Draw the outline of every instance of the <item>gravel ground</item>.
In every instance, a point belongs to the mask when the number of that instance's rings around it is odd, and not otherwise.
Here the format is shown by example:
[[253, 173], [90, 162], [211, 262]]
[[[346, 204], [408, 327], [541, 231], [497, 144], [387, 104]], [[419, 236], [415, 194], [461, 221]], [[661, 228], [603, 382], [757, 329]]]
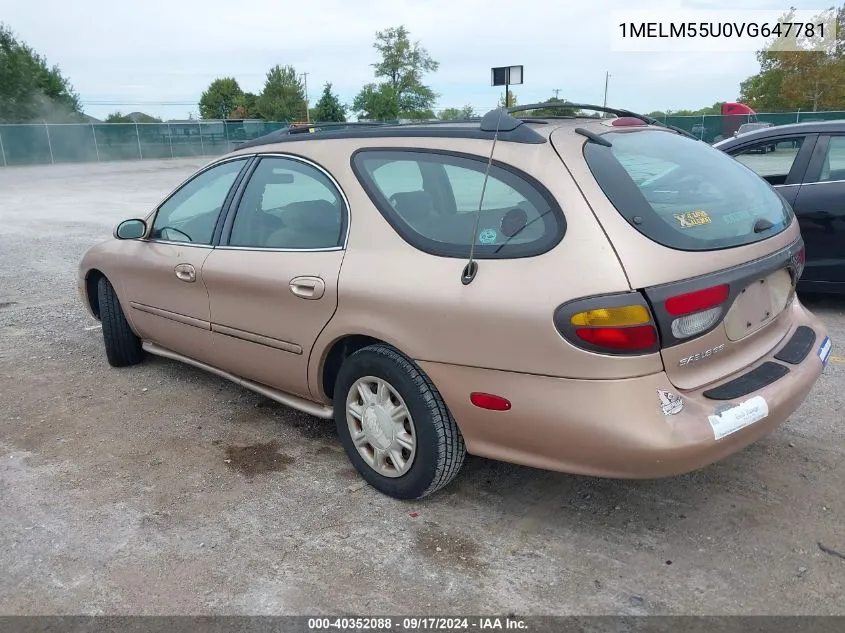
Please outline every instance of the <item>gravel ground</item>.
[[[339, 447], [331, 424], [290, 410], [198, 370], [156, 357], [124, 371], [107, 367], [100, 333], [75, 294], [76, 265], [85, 248], [108, 236], [116, 221], [142, 213], [204, 161], [176, 161], [0, 169], [0, 570], [0, 614], [294, 614], [345, 613], [694, 614], [845, 614], [845, 560], [821, 550], [818, 543], [845, 553], [845, 434], [845, 364], [841, 347], [804, 406], [769, 437], [728, 460], [689, 475], [664, 480], [627, 482], [568, 476], [472, 458], [450, 488], [423, 503], [398, 502], [364, 487]], [[818, 299], [807, 302], [829, 325], [834, 342], [845, 341], [845, 300]]]

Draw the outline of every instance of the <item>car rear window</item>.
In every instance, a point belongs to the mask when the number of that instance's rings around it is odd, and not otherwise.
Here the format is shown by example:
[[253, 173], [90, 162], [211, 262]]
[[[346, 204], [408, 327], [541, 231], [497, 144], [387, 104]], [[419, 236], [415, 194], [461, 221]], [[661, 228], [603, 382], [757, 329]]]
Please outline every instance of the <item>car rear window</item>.
[[[530, 176], [502, 164], [492, 164], [485, 189], [486, 158], [421, 149], [397, 150], [363, 149], [353, 155], [353, 168], [375, 205], [397, 233], [411, 245], [425, 252], [442, 256], [467, 257], [474, 242], [474, 254], [480, 258], [511, 258], [532, 256], [547, 252], [562, 239], [565, 229], [565, 219], [562, 211], [548, 191]], [[483, 189], [484, 203], [476, 220]]]
[[648, 129], [629, 132], [611, 132], [601, 136], [611, 143], [611, 147], [589, 142], [585, 144], [584, 155], [594, 177], [611, 202], [633, 227], [653, 241], [674, 249], [694, 251], [725, 249], [761, 241], [782, 232], [792, 222], [792, 211], [782, 197], [764, 180], [752, 171], [723, 152], [704, 143], [668, 131]]

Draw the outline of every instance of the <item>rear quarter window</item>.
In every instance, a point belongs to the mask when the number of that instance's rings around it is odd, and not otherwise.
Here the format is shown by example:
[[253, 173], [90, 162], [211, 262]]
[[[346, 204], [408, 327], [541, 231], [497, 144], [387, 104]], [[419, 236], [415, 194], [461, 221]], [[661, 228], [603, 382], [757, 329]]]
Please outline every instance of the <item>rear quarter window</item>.
[[763, 179], [727, 154], [704, 143], [662, 130], [641, 130], [630, 132], [611, 132], [601, 136], [611, 142], [611, 147], [585, 142], [584, 156], [594, 177], [610, 201], [634, 228], [655, 242], [674, 249], [694, 251], [725, 249], [754, 243], [771, 237], [785, 230], [793, 219], [791, 209], [782, 197]]
[[[565, 231], [565, 218], [555, 199], [540, 183], [527, 174], [494, 162], [484, 187], [487, 158], [428, 150], [393, 150], [365, 149], [354, 153], [352, 160], [353, 169], [376, 207], [399, 235], [407, 242], [422, 251], [439, 256], [467, 257], [474, 242], [474, 255], [479, 258], [513, 258], [539, 255], [553, 248], [562, 238]], [[476, 215], [483, 190], [484, 198], [476, 226]]]

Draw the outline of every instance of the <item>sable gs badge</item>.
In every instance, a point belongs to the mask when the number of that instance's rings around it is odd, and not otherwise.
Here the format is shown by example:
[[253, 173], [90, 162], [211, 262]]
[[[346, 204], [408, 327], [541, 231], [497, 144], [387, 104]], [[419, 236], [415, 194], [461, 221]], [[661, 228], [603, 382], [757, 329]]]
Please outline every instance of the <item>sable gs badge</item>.
[[708, 213], [702, 210], [697, 210], [689, 212], [677, 214], [673, 214], [673, 217], [678, 221], [681, 228], [685, 228], [695, 226], [707, 224], [711, 223], [711, 219]]

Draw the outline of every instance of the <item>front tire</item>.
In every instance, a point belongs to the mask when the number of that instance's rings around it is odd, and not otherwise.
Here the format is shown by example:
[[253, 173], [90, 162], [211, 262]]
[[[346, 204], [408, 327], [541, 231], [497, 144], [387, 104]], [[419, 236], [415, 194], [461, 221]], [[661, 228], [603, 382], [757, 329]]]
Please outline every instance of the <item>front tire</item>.
[[116, 292], [107, 278], [103, 277], [98, 280], [98, 299], [99, 311], [107, 360], [111, 366], [116, 367], [130, 366], [139, 363], [143, 357], [142, 342], [131, 329], [123, 311]]
[[334, 391], [334, 417], [341, 442], [351, 462], [367, 482], [382, 493], [398, 499], [423, 499], [447, 485], [459, 472], [465, 460], [466, 451], [462, 435], [436, 388], [430, 380], [412, 361], [390, 346], [377, 344], [359, 350], [346, 359], [339, 372]]

